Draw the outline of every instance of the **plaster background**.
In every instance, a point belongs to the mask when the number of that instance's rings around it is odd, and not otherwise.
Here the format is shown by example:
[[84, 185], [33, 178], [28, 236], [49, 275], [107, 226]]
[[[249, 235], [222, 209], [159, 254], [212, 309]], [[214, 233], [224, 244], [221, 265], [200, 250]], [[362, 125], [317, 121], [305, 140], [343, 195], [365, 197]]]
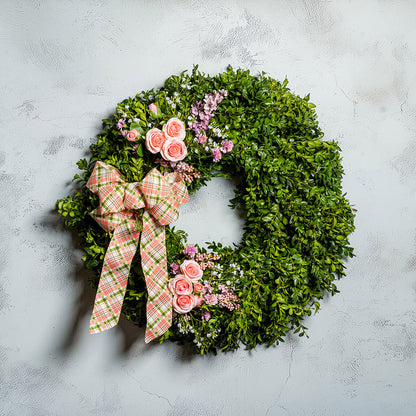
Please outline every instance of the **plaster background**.
[[[416, 106], [416, 3], [412, 1], [218, 1], [36, 1], [2, 0], [0, 19], [0, 124], [2, 132], [0, 145], [0, 415], [262, 415], [414, 415], [416, 406], [416, 152], [415, 126]], [[168, 75], [190, 68], [197, 62], [203, 71], [214, 74], [224, 70], [228, 63], [256, 71], [264, 70], [280, 80], [287, 75], [291, 89], [302, 96], [310, 92], [326, 137], [338, 140], [343, 151], [346, 193], [358, 210], [355, 233], [350, 237], [357, 257], [347, 263], [347, 277], [339, 282], [340, 295], [324, 299], [320, 313], [307, 321], [310, 339], [287, 336], [286, 343], [274, 348], [207, 357], [188, 357], [174, 344], [145, 346], [142, 332], [123, 320], [117, 328], [97, 336], [88, 335], [88, 321], [95, 294], [85, 286], [86, 277], [79, 260], [81, 252], [73, 247], [70, 234], [62, 230], [53, 211], [55, 200], [71, 192], [70, 180], [77, 171], [75, 162], [86, 155], [88, 146], [100, 129], [100, 120], [111, 114], [116, 103], [139, 91], [160, 85]], [[240, 225], [234, 213], [225, 208], [233, 188], [222, 181], [219, 188], [214, 184], [183, 209], [181, 223], [195, 241], [238, 241]], [[191, 205], [211, 224], [200, 228], [196, 216], [191, 217]], [[225, 212], [223, 220], [212, 221], [219, 212]]]

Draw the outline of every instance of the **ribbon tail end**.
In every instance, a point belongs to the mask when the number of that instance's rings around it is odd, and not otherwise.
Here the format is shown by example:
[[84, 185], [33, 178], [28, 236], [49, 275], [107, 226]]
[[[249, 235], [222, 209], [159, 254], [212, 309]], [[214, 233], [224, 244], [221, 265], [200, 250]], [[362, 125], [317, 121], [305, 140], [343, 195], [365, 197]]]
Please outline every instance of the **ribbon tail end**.
[[92, 319], [90, 322], [89, 329], [89, 333], [91, 334], [95, 334], [103, 332], [110, 329], [118, 324], [117, 323], [116, 321], [111, 321], [104, 324], [100, 324], [96, 322], [96, 321]]

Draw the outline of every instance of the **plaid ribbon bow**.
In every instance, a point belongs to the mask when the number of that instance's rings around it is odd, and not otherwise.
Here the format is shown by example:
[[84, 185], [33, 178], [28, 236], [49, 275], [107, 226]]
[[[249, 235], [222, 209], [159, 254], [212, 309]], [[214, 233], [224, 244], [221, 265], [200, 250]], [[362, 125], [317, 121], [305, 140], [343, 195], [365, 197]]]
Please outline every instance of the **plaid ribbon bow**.
[[[180, 205], [188, 202], [189, 198], [185, 185], [174, 172], [164, 176], [154, 167], [141, 182], [128, 183], [123, 180], [119, 170], [98, 160], [86, 185], [91, 191], [99, 196], [100, 205], [90, 214], [106, 232], [115, 231], [106, 252], [93, 312], [90, 322], [90, 333], [96, 333], [109, 329], [118, 323], [125, 294], [132, 260], [137, 250], [138, 243], [140, 238], [141, 261], [147, 287], [148, 297], [146, 309], [147, 314], [146, 343], [163, 334], [172, 324], [172, 296], [167, 287], [168, 277], [164, 226], [178, 219]], [[145, 208], [141, 219], [138, 210]]]

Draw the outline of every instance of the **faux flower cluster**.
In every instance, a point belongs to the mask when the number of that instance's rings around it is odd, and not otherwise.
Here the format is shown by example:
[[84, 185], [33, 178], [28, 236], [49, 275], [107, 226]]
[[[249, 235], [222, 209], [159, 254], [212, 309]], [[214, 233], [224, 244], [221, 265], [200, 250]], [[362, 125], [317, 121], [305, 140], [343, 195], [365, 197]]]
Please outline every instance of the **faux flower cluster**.
[[206, 134], [208, 130], [209, 126], [209, 122], [214, 115], [214, 112], [219, 104], [227, 94], [227, 90], [220, 90], [219, 92], [215, 91], [212, 93], [206, 94], [203, 101], [195, 103], [191, 108], [191, 115], [196, 119], [188, 124], [191, 131], [195, 133], [196, 138], [198, 138], [199, 143], [204, 143], [207, 139]]
[[[189, 258], [180, 265], [174, 262], [171, 266], [171, 273], [176, 276], [167, 284], [171, 292], [174, 296], [173, 303], [173, 307], [176, 312], [180, 314], [186, 314], [196, 307], [200, 307], [205, 304], [208, 307], [216, 307], [225, 308], [231, 311], [240, 309], [239, 299], [235, 293], [232, 280], [223, 283], [217, 282], [221, 275], [222, 266], [213, 263], [221, 258], [218, 254], [206, 253], [199, 253], [197, 247], [192, 244], [187, 244], [182, 252]], [[211, 281], [205, 280], [202, 285], [200, 281], [203, 275], [203, 271], [208, 268], [215, 268], [211, 275]], [[207, 309], [202, 312], [201, 321], [208, 321], [211, 317], [211, 312]], [[237, 265], [232, 264], [232, 269], [239, 269]], [[238, 273], [234, 270], [233, 274]]]
[[183, 141], [186, 135], [185, 127], [182, 121], [175, 117], [168, 120], [168, 122], [164, 124], [162, 130], [155, 128], [149, 130], [146, 135], [146, 147], [151, 153], [156, 154], [160, 152], [161, 155], [164, 160], [172, 162], [177, 162], [183, 160], [187, 154], [187, 149], [184, 141]]
[[173, 308], [175, 312], [182, 314], [190, 312], [193, 308], [202, 306], [204, 302], [202, 297], [199, 294], [203, 291], [204, 287], [199, 282], [203, 274], [203, 272], [198, 263], [192, 260], [185, 260], [180, 266], [176, 263], [170, 267], [175, 272], [176, 276], [168, 282], [168, 287], [173, 296]]
[[[231, 140], [227, 140], [225, 134], [223, 134], [219, 128], [212, 128], [209, 123], [214, 114], [213, 114], [219, 104], [227, 94], [227, 90], [220, 90], [219, 92], [215, 91], [209, 94], [206, 94], [203, 101], [195, 103], [191, 108], [191, 114], [188, 125], [190, 130], [195, 134], [195, 141], [196, 141], [204, 145], [204, 150], [212, 152], [213, 162], [217, 162], [222, 158], [222, 154], [231, 152], [234, 145]], [[220, 138], [224, 138], [220, 144], [214, 142], [211, 138], [207, 138], [207, 133], [210, 128], [214, 134]]]

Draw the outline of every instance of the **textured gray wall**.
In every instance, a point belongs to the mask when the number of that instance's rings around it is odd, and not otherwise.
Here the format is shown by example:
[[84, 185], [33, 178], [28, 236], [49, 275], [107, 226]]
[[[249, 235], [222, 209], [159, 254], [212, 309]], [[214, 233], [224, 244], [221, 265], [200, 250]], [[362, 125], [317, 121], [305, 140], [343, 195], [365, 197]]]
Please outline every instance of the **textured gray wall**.
[[[416, 410], [416, 215], [416, 95], [416, 1], [184, 1], [34, 1], [1, 0], [0, 121], [2, 132], [0, 151], [0, 415], [265, 415], [414, 415]], [[116, 103], [138, 91], [160, 85], [168, 75], [190, 68], [195, 63], [211, 75], [223, 71], [228, 63], [257, 71], [264, 70], [280, 80], [287, 74], [291, 88], [302, 96], [310, 92], [326, 136], [338, 140], [343, 150], [346, 192], [358, 209], [357, 228], [351, 239], [357, 256], [348, 262], [347, 277], [339, 282], [340, 295], [324, 299], [322, 312], [307, 321], [310, 339], [289, 337], [284, 345], [211, 357], [188, 357], [174, 344], [145, 346], [142, 332], [123, 320], [118, 328], [97, 336], [88, 335], [88, 321], [95, 293], [85, 286], [86, 276], [69, 233], [63, 231], [53, 210], [55, 200], [71, 191], [70, 179], [77, 171], [75, 162], [86, 154], [88, 146], [100, 129], [100, 120], [111, 113]], [[238, 241], [240, 222], [226, 206], [233, 189], [219, 180], [185, 206], [180, 223], [195, 241]], [[208, 226], [199, 227], [193, 208], [203, 215]], [[220, 223], [212, 214], [224, 212]]]

